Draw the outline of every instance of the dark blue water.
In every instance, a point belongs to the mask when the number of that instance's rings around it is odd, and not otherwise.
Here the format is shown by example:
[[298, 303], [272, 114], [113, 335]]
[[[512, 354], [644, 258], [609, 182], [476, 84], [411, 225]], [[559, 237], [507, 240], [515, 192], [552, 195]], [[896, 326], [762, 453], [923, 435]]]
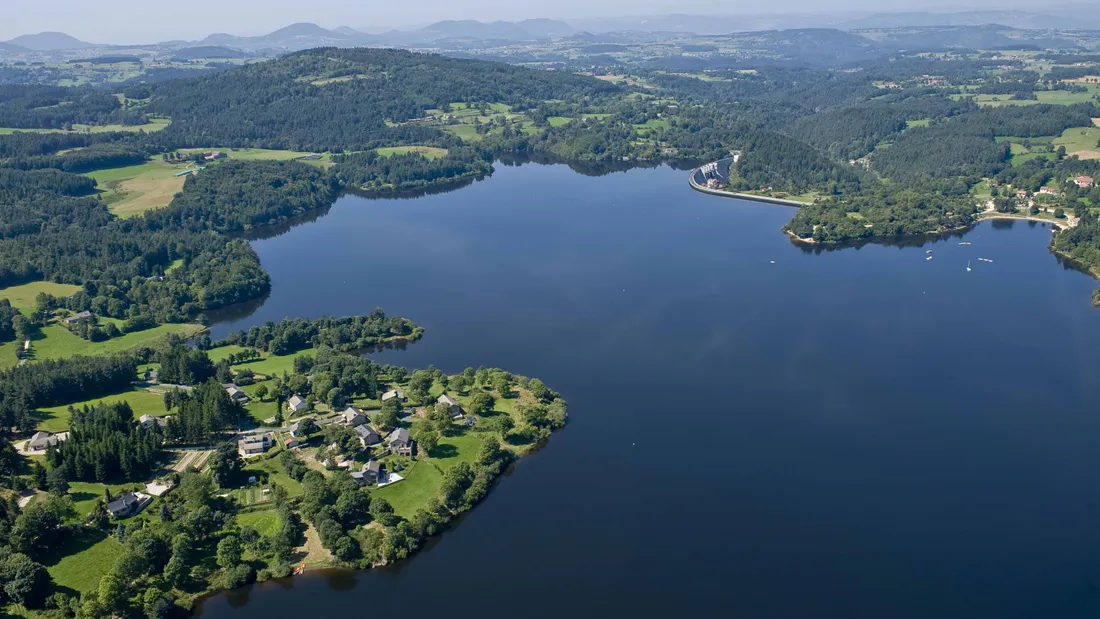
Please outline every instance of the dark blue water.
[[457, 371], [466, 366], [496, 366], [543, 380], [570, 400], [571, 423], [544, 450], [523, 461], [472, 514], [425, 551], [394, 569], [303, 577], [217, 597], [206, 603], [203, 617], [240, 619], [332, 613], [466, 617], [711, 616], [780, 619], [812, 617], [1063, 618], [1100, 616], [1100, 312], [1090, 306], [1091, 278], [1062, 266], [1048, 251], [1049, 228], [1022, 222], [985, 222], [963, 236], [907, 248], [877, 245], [815, 254], [796, 247], [780, 231], [792, 210], [705, 196], [688, 190], [685, 173], [662, 167], [588, 178], [560, 166], [499, 167], [493, 178], [456, 192], [408, 200], [342, 199], [324, 216], [254, 245], [274, 280], [271, 298], [250, 316], [216, 326], [215, 334], [286, 316], [363, 313], [379, 305], [426, 326], [425, 338], [406, 350], [378, 354], [379, 361]]

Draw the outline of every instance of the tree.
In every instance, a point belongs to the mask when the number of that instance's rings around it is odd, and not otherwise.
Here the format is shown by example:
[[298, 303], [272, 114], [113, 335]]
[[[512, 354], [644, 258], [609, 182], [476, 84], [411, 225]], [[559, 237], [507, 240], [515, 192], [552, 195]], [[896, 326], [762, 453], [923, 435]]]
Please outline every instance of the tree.
[[495, 405], [495, 400], [492, 395], [482, 391], [478, 391], [470, 398], [469, 405], [470, 412], [477, 414], [482, 415], [491, 411]]
[[48, 484], [50, 492], [56, 495], [65, 495], [69, 489], [69, 484], [66, 478], [65, 471], [62, 467], [55, 467], [48, 472]]
[[381, 497], [377, 497], [371, 500], [370, 509], [370, 515], [372, 519], [385, 526], [391, 526], [396, 523], [398, 519], [390, 503]]
[[511, 381], [510, 376], [502, 372], [496, 372], [492, 378], [492, 384], [493, 388], [499, 395], [502, 399], [506, 399], [510, 398], [512, 394], [511, 387]]
[[117, 611], [126, 597], [126, 588], [125, 584], [113, 570], [101, 577], [98, 589], [98, 602], [99, 606], [110, 611]]
[[427, 453], [435, 449], [439, 441], [439, 436], [436, 430], [429, 423], [420, 423], [415, 425], [411, 433], [411, 437], [416, 443], [419, 450], [423, 453]]
[[243, 469], [243, 462], [234, 443], [226, 443], [219, 446], [217, 450], [210, 456], [207, 464], [215, 482], [223, 488], [231, 487]]
[[260, 384], [255, 391], [255, 395], [258, 400], [262, 402], [268, 395], [269, 392], [267, 384]]
[[530, 380], [528, 387], [534, 397], [541, 401], [545, 401], [549, 399], [551, 395], [550, 391], [539, 378], [535, 378]]
[[34, 481], [34, 488], [45, 491], [48, 487], [48, 475], [47, 471], [40, 461], [35, 460], [32, 465], [32, 477]]
[[307, 417], [298, 422], [298, 435], [307, 437], [318, 432], [319, 429], [313, 417]]
[[1055, 218], [1060, 219], [1065, 218], [1065, 213], [1063, 208], [1059, 207], [1055, 208], [1055, 209], [1053, 214]]
[[148, 619], [165, 619], [171, 615], [173, 607], [173, 598], [153, 586], [145, 590], [142, 599], [142, 608], [145, 614]]
[[399, 422], [399, 413], [401, 409], [401, 405], [396, 397], [383, 402], [380, 411], [375, 416], [374, 421], [382, 430], [391, 430], [397, 426]]
[[433, 380], [431, 374], [423, 370], [415, 370], [409, 379], [409, 390], [412, 397], [422, 404], [426, 403], [430, 396], [430, 390]]
[[238, 535], [230, 534], [220, 540], [217, 546], [217, 562], [219, 566], [225, 569], [229, 569], [236, 566], [241, 562], [243, 551]]
[[16, 552], [12, 552], [5, 548], [0, 548], [0, 585], [2, 592], [0, 599], [6, 598], [14, 603], [21, 604], [29, 608], [40, 608], [48, 595], [51, 583], [50, 577], [43, 566], [32, 560], [27, 555]]

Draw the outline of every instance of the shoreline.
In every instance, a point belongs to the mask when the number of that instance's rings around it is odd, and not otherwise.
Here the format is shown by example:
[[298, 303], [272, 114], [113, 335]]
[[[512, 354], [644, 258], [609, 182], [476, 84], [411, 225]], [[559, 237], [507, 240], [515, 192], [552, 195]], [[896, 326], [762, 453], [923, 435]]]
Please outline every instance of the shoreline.
[[813, 203], [781, 198], [744, 193], [733, 192], [707, 187], [696, 180], [696, 175], [700, 173], [700, 168], [697, 167], [691, 170], [688, 178], [690, 186], [695, 190], [705, 194], [721, 197], [740, 199], [776, 205], [793, 207], [797, 208], [805, 206], [811, 206]]

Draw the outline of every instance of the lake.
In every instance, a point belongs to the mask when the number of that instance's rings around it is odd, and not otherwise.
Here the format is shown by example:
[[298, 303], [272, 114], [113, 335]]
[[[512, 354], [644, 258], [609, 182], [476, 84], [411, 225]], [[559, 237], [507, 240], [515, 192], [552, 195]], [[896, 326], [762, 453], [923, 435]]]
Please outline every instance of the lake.
[[354, 573], [322, 572], [215, 596], [205, 604], [202, 617], [244, 619], [324, 614], [547, 617], [578, 616], [801, 618], [1064, 618], [1100, 616], [1100, 311], [1091, 307], [1092, 278], [1064, 266], [1048, 252], [1049, 226], [1024, 222], [986, 222], [961, 235], [906, 247], [878, 245], [815, 253], [792, 244], [780, 229], [793, 213], [787, 208], [705, 196], [689, 190], [685, 172], [662, 167], [587, 177], [561, 165], [498, 166], [493, 177], [457, 191], [409, 199], [342, 198], [325, 214], [253, 243], [274, 283], [269, 299], [214, 326], [214, 335], [287, 316], [363, 314], [377, 306], [408, 317], [427, 329], [419, 343], [374, 355], [381, 362], [456, 371], [480, 364], [542, 379], [569, 400], [571, 421], [544, 449], [522, 461], [470, 514], [416, 556], [393, 568]]

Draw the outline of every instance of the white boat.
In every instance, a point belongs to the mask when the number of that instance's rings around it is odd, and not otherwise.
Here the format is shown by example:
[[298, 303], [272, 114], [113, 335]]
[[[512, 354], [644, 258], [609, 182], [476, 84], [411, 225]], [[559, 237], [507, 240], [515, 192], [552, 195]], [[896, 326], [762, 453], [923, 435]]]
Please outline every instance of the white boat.
[[966, 268], [967, 271], [970, 272], [972, 270], [970, 261], [968, 259], [968, 264]]
[[928, 256], [927, 256], [926, 260], [931, 260], [932, 258], [932, 256], [930, 255]]

